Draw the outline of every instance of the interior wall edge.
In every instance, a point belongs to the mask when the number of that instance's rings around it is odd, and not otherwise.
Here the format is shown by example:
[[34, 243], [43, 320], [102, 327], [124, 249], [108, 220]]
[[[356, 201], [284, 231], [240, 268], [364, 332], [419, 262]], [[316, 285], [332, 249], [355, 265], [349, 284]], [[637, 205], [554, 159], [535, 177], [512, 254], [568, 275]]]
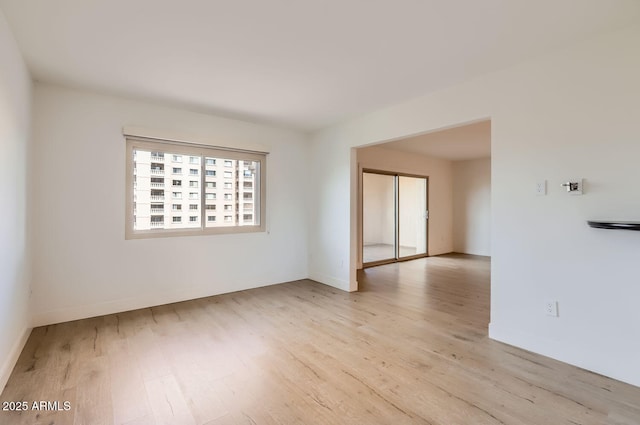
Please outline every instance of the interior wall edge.
[[584, 360], [584, 356], [580, 357], [579, 353], [590, 349], [586, 346], [574, 346], [571, 353], [567, 353], [566, 347], [548, 338], [544, 338], [539, 335], [523, 332], [510, 326], [506, 326], [492, 321], [489, 325], [489, 338], [496, 341], [503, 343], [557, 360], [566, 364], [572, 365], [601, 375], [609, 377], [628, 384], [640, 387], [640, 376], [631, 377], [627, 374], [618, 373], [615, 367], [608, 368], [601, 366], [602, 362], [588, 362]]
[[10, 351], [8, 356], [0, 367], [0, 393], [1, 393], [8, 381], [21, 353], [24, 348], [33, 328], [31, 327], [25, 327], [20, 336], [15, 342]]

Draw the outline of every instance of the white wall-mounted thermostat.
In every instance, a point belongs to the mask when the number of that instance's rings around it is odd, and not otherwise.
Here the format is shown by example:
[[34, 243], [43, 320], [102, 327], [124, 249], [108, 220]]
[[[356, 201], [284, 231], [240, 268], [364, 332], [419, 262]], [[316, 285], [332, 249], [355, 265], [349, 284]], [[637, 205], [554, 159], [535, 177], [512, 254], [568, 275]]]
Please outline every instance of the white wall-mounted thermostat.
[[572, 195], [582, 195], [583, 193], [583, 179], [572, 179], [560, 185], [565, 188], [568, 193]]

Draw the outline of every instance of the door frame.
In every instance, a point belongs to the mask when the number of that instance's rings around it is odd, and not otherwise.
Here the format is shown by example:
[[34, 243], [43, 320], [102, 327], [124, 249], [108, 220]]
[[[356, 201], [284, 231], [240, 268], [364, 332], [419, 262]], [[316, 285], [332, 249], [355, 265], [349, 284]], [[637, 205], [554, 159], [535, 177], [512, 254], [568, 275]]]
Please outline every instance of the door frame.
[[[399, 234], [400, 230], [399, 209], [399, 177], [421, 178], [425, 178], [425, 195], [426, 211], [429, 211], [429, 176], [393, 171], [358, 167], [360, 168], [359, 177], [359, 221], [360, 233], [359, 250], [362, 267], [363, 269], [380, 265], [412, 260], [427, 257], [429, 256], [429, 245], [428, 241], [429, 229], [429, 217], [425, 218], [426, 222], [425, 231], [425, 253], [417, 254], [404, 257], [399, 257]], [[395, 230], [395, 258], [366, 262], [364, 260], [364, 173], [368, 173], [395, 176], [394, 190], [395, 196], [394, 202]]]

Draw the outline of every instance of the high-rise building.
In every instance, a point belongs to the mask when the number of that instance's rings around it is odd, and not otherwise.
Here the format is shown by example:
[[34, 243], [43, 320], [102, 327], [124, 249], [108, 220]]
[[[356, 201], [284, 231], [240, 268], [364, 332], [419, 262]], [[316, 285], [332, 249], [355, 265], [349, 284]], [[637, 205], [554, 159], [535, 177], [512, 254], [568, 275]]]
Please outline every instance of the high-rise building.
[[184, 229], [193, 228], [255, 225], [257, 220], [256, 211], [256, 179], [257, 165], [255, 161], [240, 160], [194, 155], [187, 155], [137, 149], [133, 152], [133, 186], [134, 230], [165, 229]]

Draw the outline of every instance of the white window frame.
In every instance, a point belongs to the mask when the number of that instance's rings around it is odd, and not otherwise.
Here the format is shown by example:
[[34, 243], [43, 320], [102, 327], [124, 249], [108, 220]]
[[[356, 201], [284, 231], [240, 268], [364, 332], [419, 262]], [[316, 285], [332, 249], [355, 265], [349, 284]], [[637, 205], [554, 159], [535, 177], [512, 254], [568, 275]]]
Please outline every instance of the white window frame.
[[[266, 161], [267, 153], [263, 152], [222, 147], [152, 138], [132, 136], [125, 134], [126, 146], [126, 187], [125, 194], [126, 198], [125, 207], [125, 239], [137, 239], [163, 237], [247, 233], [266, 232]], [[201, 156], [199, 178], [201, 182], [199, 186], [205, 194], [205, 175], [206, 157], [220, 158], [241, 161], [256, 161], [259, 165], [256, 179], [259, 183], [256, 194], [260, 201], [256, 214], [258, 225], [242, 225], [242, 220], [238, 220], [237, 226], [206, 227], [206, 196], [201, 196], [199, 200], [201, 214], [200, 227], [194, 228], [164, 229], [156, 228], [141, 230], [134, 230], [134, 213], [133, 209], [134, 199], [134, 157], [133, 153], [135, 149], [157, 152], [172, 153], [177, 151], [179, 155]], [[169, 176], [165, 176], [165, 181], [172, 178]]]

